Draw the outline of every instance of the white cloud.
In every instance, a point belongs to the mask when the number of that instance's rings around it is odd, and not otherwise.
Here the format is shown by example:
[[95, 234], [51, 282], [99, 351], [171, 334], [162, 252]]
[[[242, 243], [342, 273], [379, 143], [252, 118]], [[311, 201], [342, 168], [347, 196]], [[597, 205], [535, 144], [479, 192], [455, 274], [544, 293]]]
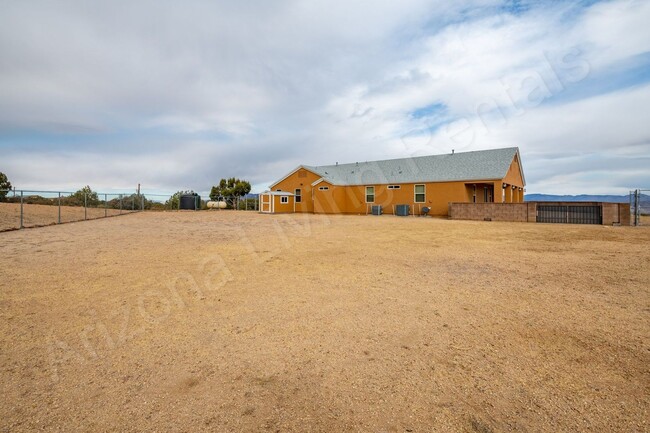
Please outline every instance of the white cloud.
[[[638, 86], [600, 96], [589, 80], [635, 56], [650, 52], [650, 3], [642, 1], [610, 1], [583, 9], [570, 2], [535, 7], [517, 16], [499, 8], [500, 1], [299, 2], [115, 2], [81, 5], [76, 2], [38, 3], [4, 2], [0, 15], [0, 150], [18, 134], [23, 147], [13, 144], [2, 153], [1, 165], [16, 185], [92, 184], [109, 187], [140, 182], [171, 191], [181, 187], [205, 190], [220, 177], [235, 175], [248, 178], [258, 185], [266, 185], [300, 163], [331, 163], [514, 145], [521, 146], [526, 168], [530, 168], [529, 191], [582, 192], [587, 184], [593, 154], [616, 155], [621, 163], [647, 153], [649, 130], [641, 118], [649, 97], [647, 87]], [[588, 184], [595, 191], [621, 190], [622, 173], [635, 171], [639, 166], [610, 167], [608, 176]], [[537, 168], [562, 151], [581, 167], [581, 174], [570, 176], [562, 167], [544, 172]], [[413, 111], [436, 103], [446, 107], [424, 117], [412, 116]], [[579, 86], [586, 88], [578, 98], [570, 95]], [[133, 163], [135, 154], [147, 164]], [[102, 165], [92, 164], [99, 153]]]

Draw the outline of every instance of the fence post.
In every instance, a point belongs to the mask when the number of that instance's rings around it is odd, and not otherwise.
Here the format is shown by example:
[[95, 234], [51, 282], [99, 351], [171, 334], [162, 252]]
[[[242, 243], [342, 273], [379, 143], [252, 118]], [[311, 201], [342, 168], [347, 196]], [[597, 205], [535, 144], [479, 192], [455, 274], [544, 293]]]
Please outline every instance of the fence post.
[[640, 215], [641, 211], [641, 190], [637, 189], [634, 193], [634, 225], [636, 226], [640, 225], [641, 221]]
[[84, 193], [84, 220], [87, 220], [87, 195], [88, 194]]
[[58, 224], [61, 224], [61, 192], [59, 192], [58, 195]]
[[632, 225], [637, 226], [637, 194], [636, 190], [632, 191], [631, 192], [631, 207], [633, 214], [633, 218]]
[[119, 202], [120, 206], [119, 211], [120, 209], [120, 215], [122, 214], [123, 204], [123, 196], [121, 193], [119, 196]]
[[20, 229], [23, 229], [24, 225], [24, 208], [23, 210], [24, 204], [24, 197], [22, 189], [21, 192], [21, 196], [20, 215]]
[[107, 201], [107, 194], [104, 194], [105, 202], [104, 208], [105, 210], [105, 217], [107, 217], [108, 202]]

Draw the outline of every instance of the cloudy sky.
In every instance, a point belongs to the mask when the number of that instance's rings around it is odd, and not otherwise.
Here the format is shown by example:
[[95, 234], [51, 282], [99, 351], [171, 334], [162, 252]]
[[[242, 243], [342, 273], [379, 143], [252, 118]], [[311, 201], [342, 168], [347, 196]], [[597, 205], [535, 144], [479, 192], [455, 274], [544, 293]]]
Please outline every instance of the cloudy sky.
[[650, 187], [650, 0], [578, 1], [415, 0], [381, 1], [288, 0], [231, 2], [203, 1], [0, 1], [0, 168], [18, 188], [75, 189], [89, 183], [95, 190], [131, 190], [140, 182], [146, 191], [207, 190], [222, 177], [248, 178], [258, 192], [301, 163], [319, 165], [513, 146], [520, 147], [530, 193], [625, 193], [634, 187]]

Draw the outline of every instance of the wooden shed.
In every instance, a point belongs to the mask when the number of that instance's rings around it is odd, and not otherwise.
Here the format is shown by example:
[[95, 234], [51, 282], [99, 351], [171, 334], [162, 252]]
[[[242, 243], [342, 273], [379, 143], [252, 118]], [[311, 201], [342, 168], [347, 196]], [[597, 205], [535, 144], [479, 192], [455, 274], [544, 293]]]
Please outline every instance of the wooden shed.
[[284, 191], [267, 191], [260, 194], [260, 213], [294, 213], [296, 210], [295, 194]]

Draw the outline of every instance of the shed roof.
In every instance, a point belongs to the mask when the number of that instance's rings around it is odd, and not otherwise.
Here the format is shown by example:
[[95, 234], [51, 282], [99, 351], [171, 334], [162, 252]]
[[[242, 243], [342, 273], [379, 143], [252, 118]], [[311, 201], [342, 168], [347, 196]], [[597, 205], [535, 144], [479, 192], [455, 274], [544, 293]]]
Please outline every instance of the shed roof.
[[263, 195], [282, 196], [294, 196], [294, 194], [290, 192], [282, 191], [266, 191], [262, 193], [259, 195]]
[[300, 166], [315, 173], [333, 185], [357, 185], [426, 182], [463, 181], [501, 179], [505, 177], [515, 157], [520, 155], [517, 147], [505, 148], [438, 155], [434, 155], [377, 161], [323, 166]]

